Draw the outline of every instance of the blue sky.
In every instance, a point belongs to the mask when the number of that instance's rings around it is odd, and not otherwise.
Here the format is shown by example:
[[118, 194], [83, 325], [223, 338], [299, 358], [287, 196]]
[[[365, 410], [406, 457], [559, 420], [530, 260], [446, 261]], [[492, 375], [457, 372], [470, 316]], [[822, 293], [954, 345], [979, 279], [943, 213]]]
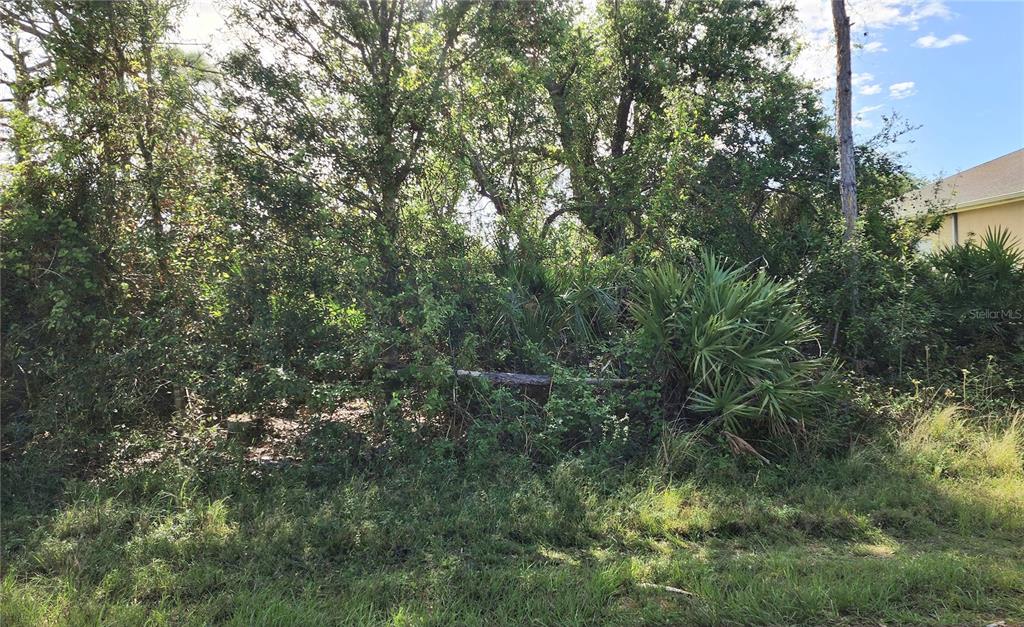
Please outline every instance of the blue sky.
[[919, 128], [910, 135], [911, 142], [899, 145], [914, 173], [930, 178], [948, 175], [1024, 147], [1024, 1], [946, 2], [949, 13], [919, 20], [914, 27], [867, 28], [868, 36], [854, 25], [862, 45], [878, 40], [885, 51], [871, 52], [862, 47], [855, 56], [854, 67], [858, 83], [855, 89], [854, 110], [861, 112], [857, 135], [864, 140], [881, 127], [881, 115], [895, 112]]

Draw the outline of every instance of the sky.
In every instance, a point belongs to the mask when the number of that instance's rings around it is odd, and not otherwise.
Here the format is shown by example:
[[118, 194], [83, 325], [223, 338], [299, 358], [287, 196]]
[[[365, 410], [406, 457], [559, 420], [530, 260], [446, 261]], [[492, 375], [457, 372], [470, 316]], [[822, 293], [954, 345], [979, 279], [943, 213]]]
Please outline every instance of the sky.
[[[1024, 0], [982, 1], [848, 0], [855, 49], [853, 59], [855, 138], [862, 142], [880, 131], [882, 116], [896, 114], [917, 128], [895, 147], [915, 174], [930, 179], [947, 176], [1024, 147]], [[830, 6], [826, 0], [797, 0], [800, 21], [798, 34], [807, 46], [796, 65], [798, 71], [825, 88], [823, 98], [830, 111], [833, 104], [834, 60]]]
[[[896, 114], [917, 128], [894, 147], [916, 175], [929, 179], [950, 175], [1024, 147], [1024, 0], [847, 0], [855, 48], [853, 60], [855, 91], [856, 140], [864, 142], [880, 130], [883, 115]], [[828, 111], [833, 106], [834, 54], [830, 0], [794, 0], [798, 17], [791, 28], [805, 45], [793, 68], [820, 87]], [[194, 0], [182, 18], [182, 40], [210, 45], [214, 55], [230, 45], [223, 31], [223, 7], [213, 0]]]

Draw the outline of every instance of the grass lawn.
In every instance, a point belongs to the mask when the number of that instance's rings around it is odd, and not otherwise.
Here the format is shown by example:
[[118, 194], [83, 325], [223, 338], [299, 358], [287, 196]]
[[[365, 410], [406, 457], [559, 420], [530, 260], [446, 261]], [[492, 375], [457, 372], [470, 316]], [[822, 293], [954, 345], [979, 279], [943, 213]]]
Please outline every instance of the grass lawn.
[[61, 485], [55, 499], [43, 496], [47, 479], [12, 466], [5, 472], [1, 624], [223, 624], [246, 625], [410, 624], [976, 624], [1024, 622], [1024, 474], [1020, 430], [1008, 415], [984, 421], [943, 410], [929, 412], [891, 436], [856, 445], [832, 459], [794, 460], [766, 466], [732, 458], [686, 437], [666, 438], [656, 457], [625, 468], [580, 458], [539, 470], [520, 457], [498, 454], [457, 456], [424, 450], [415, 461], [376, 460], [357, 465], [340, 460], [270, 467], [198, 453]]

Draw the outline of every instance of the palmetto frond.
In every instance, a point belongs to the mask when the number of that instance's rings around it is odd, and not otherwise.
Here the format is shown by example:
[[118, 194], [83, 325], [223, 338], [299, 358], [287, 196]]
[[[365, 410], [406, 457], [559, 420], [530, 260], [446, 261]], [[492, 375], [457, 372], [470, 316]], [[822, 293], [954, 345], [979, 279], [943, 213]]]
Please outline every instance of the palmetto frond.
[[652, 351], [654, 362], [667, 381], [686, 388], [675, 391], [691, 412], [720, 419], [728, 431], [738, 433], [765, 429], [773, 434], [789, 433], [798, 427], [812, 405], [829, 394], [829, 387], [820, 383], [829, 366], [823, 360], [806, 358], [800, 349], [817, 339], [817, 330], [795, 301], [793, 284], [775, 281], [764, 273], [730, 265], [706, 251], [697, 270], [687, 275], [671, 264], [659, 265], [645, 272], [640, 297], [629, 307]]

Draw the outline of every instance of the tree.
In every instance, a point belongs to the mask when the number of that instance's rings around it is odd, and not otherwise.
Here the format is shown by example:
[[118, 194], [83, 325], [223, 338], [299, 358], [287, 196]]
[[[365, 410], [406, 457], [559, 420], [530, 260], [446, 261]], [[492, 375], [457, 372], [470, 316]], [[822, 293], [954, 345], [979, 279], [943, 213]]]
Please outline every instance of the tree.
[[[766, 2], [713, 1], [660, 3], [647, 0], [611, 0], [600, 3], [594, 16], [581, 15], [573, 4], [553, 1], [494, 7], [509, 27], [493, 29], [484, 49], [494, 47], [517, 68], [519, 119], [531, 119], [531, 135], [538, 139], [531, 154], [565, 172], [537, 206], [544, 207], [544, 233], [562, 216], [573, 215], [594, 238], [601, 253], [616, 253], [632, 242], [669, 240], [675, 237], [713, 238], [729, 252], [763, 250], [757, 240], [781, 226], [779, 217], [797, 221], [815, 213], [829, 168], [825, 124], [815, 93], [789, 71], [794, 42], [785, 28], [793, 9]], [[489, 172], [498, 162], [482, 153], [483, 170]], [[545, 99], [527, 103], [539, 90]], [[479, 108], [501, 105], [489, 102]]]
[[[469, 2], [447, 3], [435, 8], [424, 3], [390, 0], [359, 2], [293, 2], [285, 0], [259, 0], [239, 6], [234, 21], [256, 33], [225, 64], [233, 85], [224, 105], [238, 114], [229, 136], [247, 172], [240, 173], [252, 183], [261, 185], [268, 176], [278, 182], [263, 189], [266, 209], [272, 213], [289, 212], [303, 224], [314, 215], [360, 223], [376, 259], [382, 293], [390, 299], [400, 291], [402, 218], [408, 183], [423, 164], [428, 139], [439, 120], [440, 92], [455, 62], [452, 56]], [[266, 57], [267, 47], [274, 47], [273, 59]]]
[[[65, 388], [51, 399], [57, 406], [76, 407], [82, 415], [116, 418], [112, 408], [133, 406], [139, 414], [166, 413], [170, 398], [183, 411], [188, 380], [185, 336], [192, 331], [198, 294], [178, 287], [176, 277], [207, 250], [208, 234], [191, 230], [197, 222], [213, 228], [207, 216], [198, 219], [208, 170], [198, 167], [205, 143], [187, 112], [197, 78], [183, 52], [161, 40], [169, 31], [178, 2], [144, 0], [128, 3], [83, 3], [60, 0], [25, 0], [0, 8], [0, 17], [11, 36], [5, 55], [16, 60], [12, 92], [17, 95], [14, 109], [3, 111], [15, 135], [16, 164], [5, 172], [8, 179], [3, 195], [4, 274], [5, 294], [14, 302], [4, 315], [4, 357], [18, 363], [27, 386]], [[23, 410], [39, 410], [38, 397]]]
[[845, 0], [832, 0], [831, 3], [836, 41], [836, 130], [838, 138], [840, 174], [840, 194], [842, 213], [845, 220], [844, 240], [849, 241], [855, 237], [858, 211], [852, 121], [852, 105], [850, 23], [845, 8]]
[[509, 262], [514, 246], [523, 247], [536, 240], [545, 205], [562, 169], [553, 149], [557, 140], [546, 109], [547, 94], [542, 85], [542, 71], [528, 53], [546, 33], [558, 32], [550, 25], [536, 19], [546, 17], [545, 12], [537, 10], [537, 3], [486, 3], [476, 14], [467, 35], [466, 62], [460, 65], [443, 95], [446, 103], [444, 133], [435, 140], [438, 154], [447, 156], [464, 168], [470, 193], [487, 200], [493, 209], [497, 251], [503, 263]]

